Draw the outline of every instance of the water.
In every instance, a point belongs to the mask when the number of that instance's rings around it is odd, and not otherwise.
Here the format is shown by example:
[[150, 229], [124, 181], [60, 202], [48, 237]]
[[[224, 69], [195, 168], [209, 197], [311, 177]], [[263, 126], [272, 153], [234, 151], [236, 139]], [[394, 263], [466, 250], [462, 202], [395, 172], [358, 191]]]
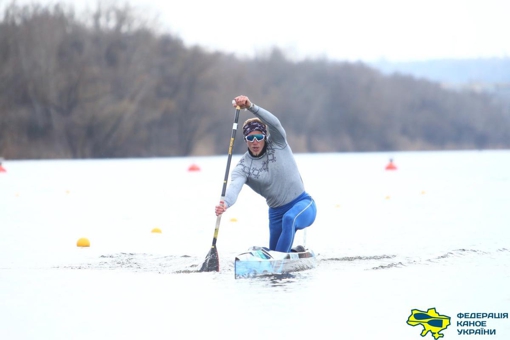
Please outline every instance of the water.
[[[458, 313], [510, 313], [510, 233], [509, 229], [510, 151], [466, 151], [462, 152], [420, 152], [296, 155], [307, 190], [317, 200], [318, 217], [306, 235], [298, 234], [295, 241], [305, 243], [317, 253], [320, 261], [317, 269], [283, 277], [234, 280], [233, 257], [251, 246], [267, 244], [267, 208], [263, 199], [245, 187], [235, 206], [223, 215], [218, 241], [220, 273], [197, 273], [211, 245], [216, 218], [213, 211], [220, 195], [227, 157], [67, 161], [4, 161], [7, 173], [0, 173], [0, 339], [225, 339], [296, 338], [333, 339], [421, 339], [422, 326], [412, 327], [405, 324], [413, 309], [425, 310], [435, 307], [438, 313], [451, 317], [451, 325], [443, 331], [444, 339], [454, 339], [460, 331], [481, 328], [458, 326]], [[510, 319], [465, 319], [486, 322], [485, 329], [497, 331], [488, 339], [510, 339]], [[75, 244], [81, 236], [90, 239], [91, 248], [79, 248]], [[399, 170], [384, 171], [389, 158], [393, 158]], [[201, 171], [187, 172], [191, 164], [199, 164]], [[162, 229], [162, 234], [150, 233], [154, 228]], [[434, 339], [429, 332], [424, 339]]]

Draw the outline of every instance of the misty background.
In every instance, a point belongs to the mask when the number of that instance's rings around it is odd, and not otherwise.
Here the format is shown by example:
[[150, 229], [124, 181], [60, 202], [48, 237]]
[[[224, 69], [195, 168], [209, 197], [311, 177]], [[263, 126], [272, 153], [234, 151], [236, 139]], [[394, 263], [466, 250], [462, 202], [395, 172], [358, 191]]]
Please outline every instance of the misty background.
[[[297, 61], [277, 47], [262, 51], [253, 57], [242, 57], [186, 44], [178, 37], [160, 29], [157, 22], [148, 19], [140, 12], [127, 5], [99, 5], [87, 14], [77, 14], [72, 6], [12, 3], [4, 7], [0, 22], [0, 157], [8, 159], [59, 159], [181, 156], [226, 154], [234, 112], [230, 102], [238, 94], [248, 95], [252, 101], [276, 114], [282, 122], [294, 151], [299, 153], [432, 150], [505, 149], [510, 147], [510, 58], [502, 58], [400, 62], [359, 62], [312, 58]], [[244, 152], [245, 146], [237, 141], [234, 152]], [[252, 115], [241, 111], [241, 122]]]

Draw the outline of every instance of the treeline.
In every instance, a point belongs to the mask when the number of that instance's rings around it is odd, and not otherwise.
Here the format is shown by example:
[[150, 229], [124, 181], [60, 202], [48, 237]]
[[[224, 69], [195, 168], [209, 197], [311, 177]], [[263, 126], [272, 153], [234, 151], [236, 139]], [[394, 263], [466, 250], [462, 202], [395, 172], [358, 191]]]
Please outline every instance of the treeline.
[[[72, 9], [61, 6], [17, 5], [13, 3], [5, 8], [0, 24], [0, 156], [11, 159], [138, 157], [226, 154], [234, 111], [230, 103], [237, 94], [246, 94], [255, 102], [276, 114], [283, 122], [295, 152], [328, 152], [508, 148], [510, 144], [510, 115], [507, 109], [490, 98], [476, 93], [459, 93], [443, 90], [438, 84], [400, 75], [386, 76], [364, 64], [321, 60], [289, 61], [281, 50], [275, 49], [252, 59], [240, 59], [232, 55], [210, 52], [198, 47], [188, 47], [178, 37], [161, 33], [129, 7], [99, 7], [89, 14], [77, 16]], [[245, 151], [243, 143], [237, 142], [234, 152]], [[251, 116], [243, 111], [241, 121]]]

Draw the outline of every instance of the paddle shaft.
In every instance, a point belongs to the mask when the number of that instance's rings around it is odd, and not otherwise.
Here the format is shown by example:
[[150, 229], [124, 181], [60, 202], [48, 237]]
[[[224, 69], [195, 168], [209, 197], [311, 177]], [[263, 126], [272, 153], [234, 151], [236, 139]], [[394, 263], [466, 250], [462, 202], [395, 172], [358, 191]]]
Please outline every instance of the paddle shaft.
[[[223, 202], [225, 197], [230, 168], [231, 162], [234, 143], [237, 130], [240, 111], [240, 107], [237, 105], [235, 112], [235, 116], [231, 136], [229, 145], [227, 163], [224, 178], [222, 190], [221, 197], [220, 201]], [[219, 231], [220, 224], [222, 215], [218, 215], [217, 217], [214, 234], [212, 244], [212, 248], [215, 248]]]

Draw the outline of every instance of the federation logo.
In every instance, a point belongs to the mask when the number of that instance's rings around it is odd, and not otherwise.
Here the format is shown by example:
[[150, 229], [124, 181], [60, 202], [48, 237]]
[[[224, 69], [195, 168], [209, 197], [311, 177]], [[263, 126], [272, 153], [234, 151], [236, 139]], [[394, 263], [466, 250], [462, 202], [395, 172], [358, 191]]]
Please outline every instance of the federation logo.
[[431, 308], [426, 311], [422, 311], [417, 309], [412, 309], [411, 314], [407, 320], [407, 324], [413, 326], [419, 325], [423, 326], [423, 330], [420, 335], [424, 338], [429, 331], [435, 340], [444, 337], [440, 332], [446, 329], [450, 324], [450, 316], [442, 315], [437, 312], [435, 308]]

